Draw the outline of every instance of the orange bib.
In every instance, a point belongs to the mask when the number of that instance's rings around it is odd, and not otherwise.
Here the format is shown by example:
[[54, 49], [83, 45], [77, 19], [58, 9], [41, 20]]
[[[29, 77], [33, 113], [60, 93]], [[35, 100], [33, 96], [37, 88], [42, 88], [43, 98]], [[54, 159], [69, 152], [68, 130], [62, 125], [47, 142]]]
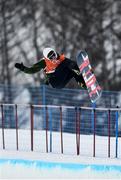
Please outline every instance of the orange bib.
[[52, 61], [48, 59], [45, 59], [46, 66], [44, 70], [45, 70], [46, 73], [53, 73], [60, 63], [65, 60], [65, 55], [63, 54], [61, 55], [60, 55], [59, 59], [55, 60], [52, 60]]

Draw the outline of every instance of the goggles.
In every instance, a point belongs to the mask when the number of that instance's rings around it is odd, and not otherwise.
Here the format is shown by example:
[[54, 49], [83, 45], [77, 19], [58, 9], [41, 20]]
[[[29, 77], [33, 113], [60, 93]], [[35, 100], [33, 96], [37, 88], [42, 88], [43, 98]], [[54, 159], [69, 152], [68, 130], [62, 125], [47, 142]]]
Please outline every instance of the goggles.
[[53, 51], [51, 51], [49, 52], [47, 57], [51, 60], [53, 60], [57, 58], [57, 54]]

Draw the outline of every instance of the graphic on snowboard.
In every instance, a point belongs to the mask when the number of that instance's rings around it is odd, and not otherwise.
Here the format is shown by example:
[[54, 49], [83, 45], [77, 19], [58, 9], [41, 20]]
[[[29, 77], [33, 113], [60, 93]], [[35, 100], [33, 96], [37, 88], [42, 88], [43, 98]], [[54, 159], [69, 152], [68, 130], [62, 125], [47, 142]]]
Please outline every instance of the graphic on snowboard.
[[98, 83], [93, 71], [92, 72], [92, 67], [91, 67], [88, 55], [85, 51], [80, 51], [78, 55], [77, 56], [77, 63], [79, 67], [80, 71], [81, 72], [84, 79], [85, 83], [87, 87], [88, 92], [92, 103], [94, 103], [100, 98], [102, 91], [102, 90]]

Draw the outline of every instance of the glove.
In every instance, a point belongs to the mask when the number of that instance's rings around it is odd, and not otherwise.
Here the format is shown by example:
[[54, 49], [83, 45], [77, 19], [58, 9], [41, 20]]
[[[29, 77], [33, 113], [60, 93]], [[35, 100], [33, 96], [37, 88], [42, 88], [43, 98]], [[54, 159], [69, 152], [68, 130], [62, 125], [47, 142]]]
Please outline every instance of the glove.
[[85, 83], [79, 82], [78, 83], [78, 84], [81, 88], [86, 90], [87, 88]]
[[23, 64], [24, 63], [16, 63], [15, 66], [16, 68], [22, 71], [24, 71], [25, 67]]

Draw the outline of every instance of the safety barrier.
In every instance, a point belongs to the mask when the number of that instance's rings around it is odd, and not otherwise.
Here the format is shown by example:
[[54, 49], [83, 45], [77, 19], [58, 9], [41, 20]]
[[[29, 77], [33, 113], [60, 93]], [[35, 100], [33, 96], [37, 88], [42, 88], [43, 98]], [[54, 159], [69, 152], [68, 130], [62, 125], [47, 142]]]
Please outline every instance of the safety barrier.
[[[68, 106], [41, 105], [23, 104], [1, 104], [1, 120], [0, 124], [1, 128], [1, 137], [2, 141], [0, 149], [5, 149], [28, 150], [34, 151], [59, 153], [72, 154], [91, 156], [95, 157], [96, 156], [102, 157], [103, 156], [121, 158], [121, 138], [119, 124], [120, 115], [121, 109], [119, 108], [110, 108], [112, 109], [104, 108], [80, 107]], [[8, 108], [10, 112], [13, 111], [13, 116], [6, 115]], [[13, 128], [9, 127], [11, 119], [15, 123]], [[107, 126], [106, 130], [101, 127]], [[22, 123], [21, 120], [22, 118], [25, 118]], [[24, 140], [23, 146], [21, 145]], [[39, 136], [41, 131], [41, 137]], [[7, 118], [7, 123], [5, 122]]]

